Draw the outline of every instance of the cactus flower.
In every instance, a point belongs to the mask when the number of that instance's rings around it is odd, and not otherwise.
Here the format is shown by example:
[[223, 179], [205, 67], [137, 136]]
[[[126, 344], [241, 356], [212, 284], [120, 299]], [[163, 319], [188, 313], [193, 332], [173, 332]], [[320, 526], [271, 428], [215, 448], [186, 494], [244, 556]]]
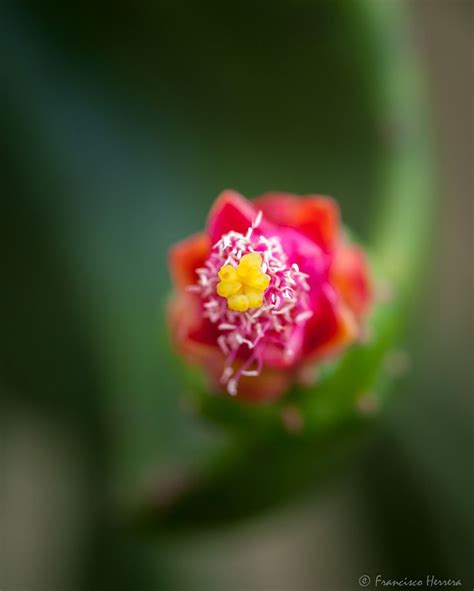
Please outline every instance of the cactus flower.
[[250, 202], [234, 191], [228, 190], [221, 193], [212, 207], [205, 232], [197, 234], [173, 246], [170, 251], [169, 262], [175, 290], [169, 309], [170, 332], [178, 351], [190, 361], [203, 367], [210, 378], [212, 387], [254, 402], [273, 400], [283, 395], [292, 382], [300, 380], [308, 368], [329, 357], [337, 356], [359, 337], [371, 300], [370, 277], [364, 253], [360, 248], [348, 242], [341, 230], [338, 205], [328, 197], [269, 193]]

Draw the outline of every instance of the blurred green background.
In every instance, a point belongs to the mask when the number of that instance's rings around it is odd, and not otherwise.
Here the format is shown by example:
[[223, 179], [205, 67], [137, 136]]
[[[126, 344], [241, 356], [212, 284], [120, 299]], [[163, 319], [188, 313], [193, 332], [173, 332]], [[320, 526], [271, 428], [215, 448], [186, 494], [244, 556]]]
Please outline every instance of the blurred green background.
[[[461, 578], [466, 589], [473, 588], [472, 566], [472, 264], [470, 210], [472, 191], [473, 10], [471, 1], [319, 0], [225, 4], [208, 0], [204, 2], [3, 2], [0, 11], [2, 213], [0, 217], [3, 266], [0, 424], [2, 437], [0, 515], [0, 588], [4, 591], [127, 589], [266, 591], [357, 590], [359, 576]], [[153, 495], [161, 502], [183, 486], [210, 451], [225, 446], [229, 433], [199, 420], [186, 405], [187, 382], [169, 347], [163, 310], [170, 287], [166, 259], [168, 246], [202, 227], [210, 204], [220, 190], [230, 186], [251, 197], [271, 189], [331, 194], [339, 200], [345, 221], [363, 241], [371, 242], [390, 178], [385, 165], [419, 133], [397, 112], [412, 78], [426, 90], [421, 109], [432, 123], [436, 165], [419, 173], [432, 178], [439, 204], [425, 267], [413, 292], [414, 310], [398, 368], [404, 370], [363, 445], [315, 488], [305, 488], [287, 504], [228, 526], [142, 533], [131, 526], [128, 509]], [[382, 107], [387, 56], [401, 53], [393, 113]], [[413, 200], [418, 198], [415, 173]]]

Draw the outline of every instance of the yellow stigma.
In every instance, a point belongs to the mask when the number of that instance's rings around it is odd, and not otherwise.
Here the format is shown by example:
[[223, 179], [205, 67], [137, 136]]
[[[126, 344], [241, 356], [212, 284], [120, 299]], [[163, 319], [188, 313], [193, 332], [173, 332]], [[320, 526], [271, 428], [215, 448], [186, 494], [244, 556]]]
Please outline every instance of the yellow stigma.
[[256, 253], [250, 253], [243, 256], [236, 268], [229, 264], [222, 266], [218, 273], [220, 281], [217, 286], [216, 290], [218, 295], [227, 299], [228, 308], [233, 311], [244, 312], [252, 308], [258, 308], [262, 306], [264, 293], [270, 284], [270, 277], [263, 272], [261, 268], [262, 264], [262, 258], [260, 254]]

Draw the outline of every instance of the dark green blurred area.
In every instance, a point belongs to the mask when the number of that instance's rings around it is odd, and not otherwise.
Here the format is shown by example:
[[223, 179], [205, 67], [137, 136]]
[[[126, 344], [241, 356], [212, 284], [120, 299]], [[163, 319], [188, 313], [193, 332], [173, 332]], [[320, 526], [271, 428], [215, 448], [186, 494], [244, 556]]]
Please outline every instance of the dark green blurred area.
[[1, 402], [2, 462], [0, 589], [10, 590], [126, 589], [286, 591], [357, 589], [360, 575], [413, 576], [462, 579], [465, 588], [472, 588], [472, 342], [468, 206], [472, 180], [467, 174], [472, 156], [472, 133], [449, 112], [469, 108], [469, 85], [455, 78], [437, 95], [437, 76], [451, 72], [442, 34], [452, 42], [452, 58], [472, 66], [464, 39], [472, 37], [472, 10], [467, 2], [453, 2], [451, 9], [415, 2], [406, 8], [412, 35], [400, 24], [398, 44], [411, 46], [416, 24], [425, 23], [425, 37], [413, 38], [430, 59], [417, 75], [433, 78], [435, 112], [441, 116], [439, 160], [445, 165], [439, 176], [441, 203], [421, 299], [411, 323], [408, 374], [399, 380], [365, 447], [316, 490], [305, 490], [287, 506], [227, 528], [150, 536], [132, 530], [121, 509], [156, 491], [165, 473], [169, 488], [179, 487], [210, 450], [225, 444], [228, 435], [182, 409], [187, 386], [182, 367], [170, 351], [163, 312], [170, 287], [166, 262], [168, 245], [203, 227], [208, 208], [219, 191], [230, 186], [251, 197], [271, 189], [332, 194], [339, 200], [345, 222], [366, 242], [371, 239], [376, 212], [382, 207], [380, 170], [401, 136], [410, 133], [399, 120], [379, 119], [377, 55], [368, 20], [377, 12], [379, 27], [398, 14], [397, 2], [302, 1], [224, 5], [216, 2], [64, 3], [6, 3], [1, 7], [0, 36], [2, 85], [0, 123], [3, 209], [0, 219], [3, 258]]

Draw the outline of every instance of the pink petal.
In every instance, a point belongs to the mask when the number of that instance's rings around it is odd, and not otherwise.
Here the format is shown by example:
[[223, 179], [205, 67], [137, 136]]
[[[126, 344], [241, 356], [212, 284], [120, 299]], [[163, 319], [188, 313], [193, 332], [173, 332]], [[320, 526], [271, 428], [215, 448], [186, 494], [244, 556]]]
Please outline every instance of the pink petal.
[[304, 324], [294, 326], [290, 337], [283, 348], [281, 345], [271, 344], [266, 345], [263, 355], [263, 359], [266, 366], [278, 369], [282, 369], [294, 367], [298, 363], [302, 356], [305, 333]]
[[[245, 234], [248, 229], [256, 219], [258, 212], [251, 202], [235, 191], [231, 190], [225, 190], [219, 195], [210, 212], [208, 219], [208, 233], [212, 243], [215, 244], [224, 234], [233, 231]], [[264, 220], [260, 226], [264, 233], [268, 233], [270, 226]]]

